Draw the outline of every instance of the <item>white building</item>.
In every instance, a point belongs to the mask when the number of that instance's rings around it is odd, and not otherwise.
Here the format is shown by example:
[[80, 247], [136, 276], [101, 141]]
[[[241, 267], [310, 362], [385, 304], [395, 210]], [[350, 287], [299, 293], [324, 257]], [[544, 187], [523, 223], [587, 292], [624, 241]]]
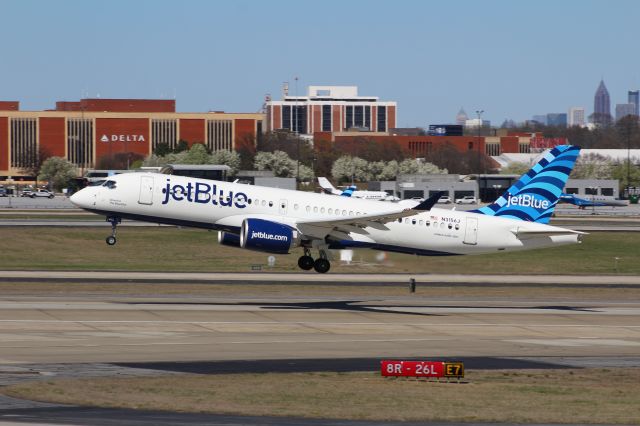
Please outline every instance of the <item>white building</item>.
[[267, 116], [267, 127], [269, 131], [284, 129], [301, 134], [311, 135], [317, 132], [340, 132], [352, 129], [363, 130], [373, 132], [387, 132], [392, 128], [396, 127], [397, 119], [396, 115], [397, 103], [392, 101], [380, 101], [378, 97], [372, 96], [358, 96], [358, 86], [309, 86], [305, 96], [290, 96], [287, 84], [284, 91], [282, 100], [278, 101], [269, 100], [265, 103]]
[[573, 107], [569, 109], [568, 120], [568, 127], [577, 126], [583, 127], [585, 124], [585, 107]]

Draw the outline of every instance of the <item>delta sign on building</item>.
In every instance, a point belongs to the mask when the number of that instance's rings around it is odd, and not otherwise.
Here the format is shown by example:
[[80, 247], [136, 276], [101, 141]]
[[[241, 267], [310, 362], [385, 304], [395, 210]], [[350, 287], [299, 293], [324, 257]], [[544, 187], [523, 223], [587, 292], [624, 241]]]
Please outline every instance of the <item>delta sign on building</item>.
[[173, 149], [181, 139], [190, 144], [203, 143], [211, 150], [235, 150], [243, 144], [255, 144], [257, 136], [263, 132], [264, 114], [211, 112], [207, 113], [176, 113], [175, 100], [117, 99], [83, 99], [78, 102], [56, 102], [56, 110], [36, 111], [20, 111], [18, 102], [0, 100], [0, 179], [28, 177], [26, 170], [36, 154], [63, 157], [75, 164], [80, 170], [94, 168], [104, 159], [124, 152], [147, 156], [160, 144], [166, 144]]

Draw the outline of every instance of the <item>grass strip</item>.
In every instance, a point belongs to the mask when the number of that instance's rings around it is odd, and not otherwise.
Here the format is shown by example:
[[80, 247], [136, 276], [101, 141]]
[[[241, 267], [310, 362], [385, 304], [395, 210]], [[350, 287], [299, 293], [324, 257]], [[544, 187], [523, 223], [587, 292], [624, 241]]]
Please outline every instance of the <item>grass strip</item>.
[[276, 374], [187, 375], [135, 378], [106, 378], [44, 381], [14, 385], [1, 390], [5, 395], [35, 400], [79, 405], [262, 416], [288, 416], [318, 418], [407, 421], [504, 422], [525, 423], [576, 423], [635, 424], [640, 422], [640, 369], [512, 370], [467, 371], [467, 384], [440, 383], [411, 379], [383, 379], [376, 373], [298, 373]]
[[[118, 242], [116, 246], [106, 246], [104, 239], [109, 233], [108, 229], [43, 227], [2, 227], [0, 233], [3, 249], [0, 258], [0, 269], [105, 270], [243, 272], [251, 271], [253, 265], [261, 265], [264, 271], [282, 272], [298, 271], [297, 260], [301, 252], [295, 249], [290, 255], [275, 255], [276, 260], [274, 268], [267, 267], [267, 254], [218, 245], [216, 232], [168, 227], [134, 228], [122, 228], [118, 230]], [[384, 260], [376, 259], [379, 252], [371, 250], [355, 250], [350, 266], [337, 260], [332, 263], [332, 271], [362, 273], [425, 273], [512, 274], [640, 274], [640, 264], [636, 255], [638, 236], [633, 233], [597, 233], [587, 236], [583, 244], [528, 251], [471, 256], [427, 257], [388, 253]]]

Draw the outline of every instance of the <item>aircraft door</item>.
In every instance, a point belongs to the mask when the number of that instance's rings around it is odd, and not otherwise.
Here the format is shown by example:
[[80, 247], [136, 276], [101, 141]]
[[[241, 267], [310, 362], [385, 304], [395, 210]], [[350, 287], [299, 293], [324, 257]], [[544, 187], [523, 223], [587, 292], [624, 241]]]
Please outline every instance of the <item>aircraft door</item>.
[[281, 199], [279, 202], [279, 214], [283, 216], [286, 216], [287, 214], [287, 209], [288, 203], [286, 199]]
[[477, 244], [478, 218], [468, 217], [466, 219], [466, 224], [464, 240], [464, 244], [475, 245]]
[[147, 176], [142, 176], [141, 178], [140, 185], [139, 204], [152, 205], [153, 203], [153, 199], [154, 181], [153, 177]]

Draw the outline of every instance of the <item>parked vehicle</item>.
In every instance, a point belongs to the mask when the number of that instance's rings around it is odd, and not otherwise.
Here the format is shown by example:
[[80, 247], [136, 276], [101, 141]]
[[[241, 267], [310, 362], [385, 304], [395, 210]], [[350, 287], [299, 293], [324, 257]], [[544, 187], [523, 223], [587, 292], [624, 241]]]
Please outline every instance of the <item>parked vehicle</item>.
[[7, 197], [8, 195], [7, 191], [4, 187], [0, 186], [0, 197]]
[[48, 190], [44, 189], [38, 189], [36, 190], [31, 192], [30, 196], [31, 198], [42, 197], [52, 199], [56, 195], [52, 192]]
[[441, 196], [437, 202], [437, 203], [442, 204], [451, 204], [452, 202], [451, 198], [448, 196]]
[[463, 196], [463, 197], [456, 200], [455, 201], [456, 204], [477, 204], [477, 200], [475, 196]]

